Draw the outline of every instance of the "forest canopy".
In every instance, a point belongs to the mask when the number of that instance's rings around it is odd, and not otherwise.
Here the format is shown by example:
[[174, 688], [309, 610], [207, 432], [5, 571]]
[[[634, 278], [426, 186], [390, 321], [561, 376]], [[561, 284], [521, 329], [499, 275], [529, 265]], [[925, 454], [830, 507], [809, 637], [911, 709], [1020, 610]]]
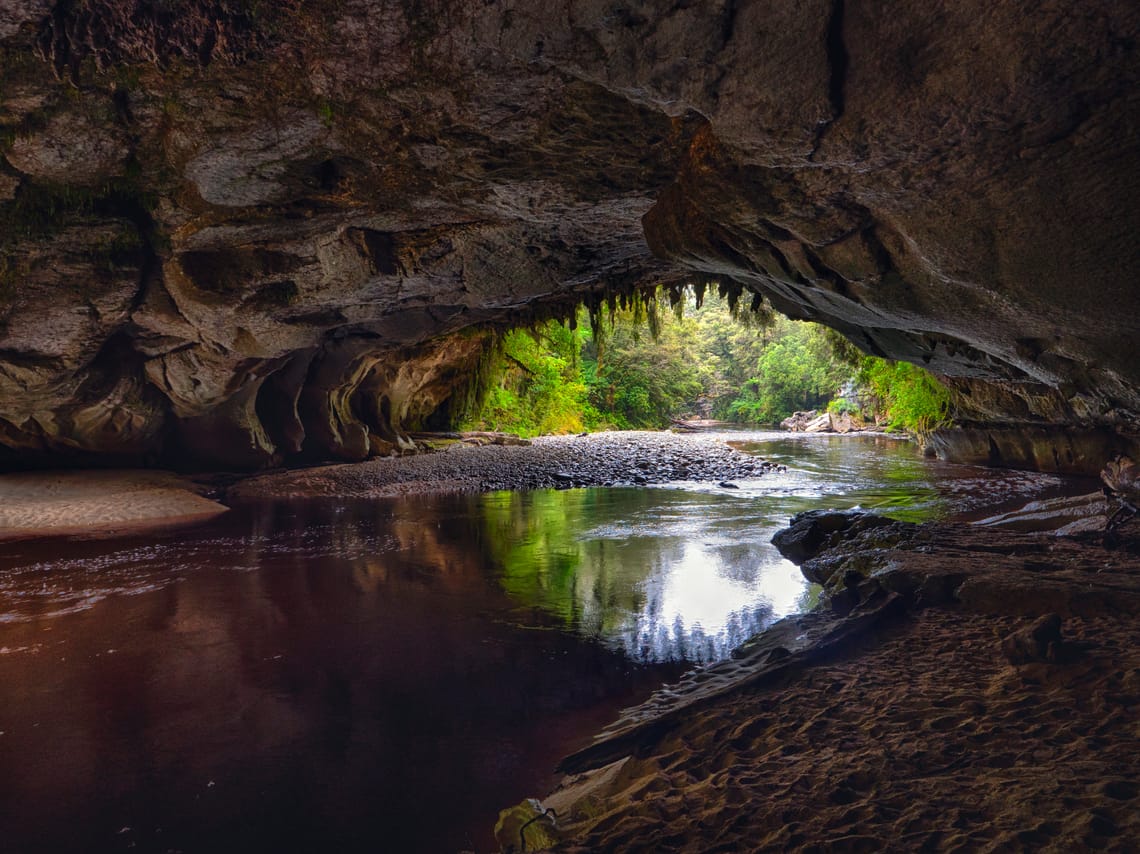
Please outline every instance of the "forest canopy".
[[550, 321], [502, 335], [479, 407], [465, 418], [464, 427], [514, 432], [524, 436], [603, 429], [661, 428], [678, 418], [708, 418], [743, 424], [774, 426], [794, 412], [828, 408], [913, 432], [924, 432], [948, 421], [949, 393], [931, 374], [915, 366], [863, 355], [821, 326], [764, 312], [732, 311], [726, 299], [711, 294], [700, 301], [688, 291], [674, 311], [658, 311], [654, 302], [614, 310], [609, 316], [591, 318], [583, 308], [575, 324]]

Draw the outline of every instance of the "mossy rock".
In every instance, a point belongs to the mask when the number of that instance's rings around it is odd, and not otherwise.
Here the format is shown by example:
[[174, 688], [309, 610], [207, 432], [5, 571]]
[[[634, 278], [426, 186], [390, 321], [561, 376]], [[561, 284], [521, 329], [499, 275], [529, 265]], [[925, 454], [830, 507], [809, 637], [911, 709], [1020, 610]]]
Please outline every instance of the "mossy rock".
[[502, 852], [538, 851], [552, 847], [560, 841], [553, 817], [548, 812], [544, 811], [540, 802], [534, 799], [525, 799], [515, 806], [501, 811], [494, 829], [494, 834]]

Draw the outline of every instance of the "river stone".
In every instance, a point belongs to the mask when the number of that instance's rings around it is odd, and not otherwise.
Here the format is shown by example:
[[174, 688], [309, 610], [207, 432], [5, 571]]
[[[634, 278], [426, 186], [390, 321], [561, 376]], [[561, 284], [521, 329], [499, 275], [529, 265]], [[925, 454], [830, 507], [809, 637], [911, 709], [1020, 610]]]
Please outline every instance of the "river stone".
[[844, 537], [853, 537], [862, 532], [892, 525], [892, 521], [883, 517], [860, 511], [845, 511], [815, 510], [801, 513], [793, 517], [788, 527], [780, 530], [772, 537], [772, 542], [785, 557], [795, 563], [800, 564], [826, 550], [832, 548]]

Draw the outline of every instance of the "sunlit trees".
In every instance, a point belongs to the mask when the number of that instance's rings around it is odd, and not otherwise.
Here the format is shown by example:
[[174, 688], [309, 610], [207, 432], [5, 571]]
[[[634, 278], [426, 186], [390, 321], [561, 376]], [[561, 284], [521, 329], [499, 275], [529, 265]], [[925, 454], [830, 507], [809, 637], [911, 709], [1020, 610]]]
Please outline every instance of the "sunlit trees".
[[666, 427], [672, 417], [700, 414], [741, 423], [774, 425], [794, 411], [825, 408], [843, 385], [854, 378], [867, 391], [873, 410], [864, 415], [884, 418], [899, 428], [921, 433], [947, 420], [950, 395], [933, 376], [916, 366], [865, 356], [819, 326], [766, 313], [730, 312], [726, 300], [710, 295], [700, 307], [690, 292], [676, 312], [662, 311], [646, 323], [646, 313], [657, 310], [652, 300], [589, 319], [583, 308], [575, 328], [553, 321], [504, 335], [483, 408], [467, 425], [531, 435], [608, 428]]

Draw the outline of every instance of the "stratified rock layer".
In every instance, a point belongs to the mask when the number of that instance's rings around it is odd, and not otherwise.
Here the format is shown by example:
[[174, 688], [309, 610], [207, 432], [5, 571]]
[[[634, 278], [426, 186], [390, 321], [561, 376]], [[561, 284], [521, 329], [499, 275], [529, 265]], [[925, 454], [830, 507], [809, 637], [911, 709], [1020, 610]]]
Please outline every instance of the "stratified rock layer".
[[653, 286], [712, 280], [762, 295], [780, 311], [834, 325], [868, 351], [918, 362], [953, 380], [962, 422], [1131, 432], [1140, 408], [1137, 271], [1140, 8], [1107, 0], [1062, 4], [786, 2], [650, 4], [337, 0], [251, 5], [188, 0], [175, 12], [147, 0], [13, 0], [0, 13], [0, 430], [9, 462], [173, 459], [181, 464], [257, 467], [297, 456], [360, 459], [402, 447], [407, 429], [448, 418], [491, 341], [484, 329], [564, 312], [573, 304]]
[[829, 586], [831, 607], [785, 618], [741, 647], [733, 659], [696, 669], [622, 715], [592, 742], [559, 765], [569, 776], [534, 808], [557, 815], [555, 851], [679, 850], [880, 851], [1054, 847], [1067, 850], [1126, 849], [1138, 831], [1140, 784], [1134, 758], [1140, 739], [1133, 712], [1140, 699], [1140, 657], [1135, 642], [1135, 620], [1140, 611], [1140, 541], [1134, 527], [1121, 528], [1111, 549], [1097, 535], [1074, 538], [941, 523], [915, 525], [862, 514], [806, 513], [781, 535], [781, 548], [803, 564], [806, 577]]

